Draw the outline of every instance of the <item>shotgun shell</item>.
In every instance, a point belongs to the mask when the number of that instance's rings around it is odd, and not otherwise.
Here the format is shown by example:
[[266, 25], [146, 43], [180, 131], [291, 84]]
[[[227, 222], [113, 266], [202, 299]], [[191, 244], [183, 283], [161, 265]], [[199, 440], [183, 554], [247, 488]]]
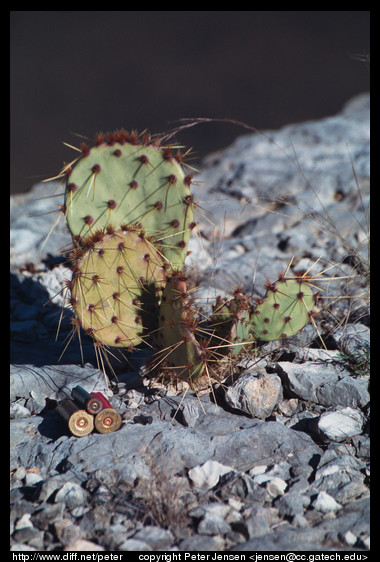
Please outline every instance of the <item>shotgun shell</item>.
[[120, 415], [115, 409], [106, 407], [101, 412], [96, 415], [94, 420], [95, 426], [98, 432], [103, 434], [112, 432], [116, 431], [120, 428], [122, 420]]
[[57, 407], [57, 411], [67, 423], [72, 434], [78, 437], [84, 436], [90, 434], [94, 428], [94, 417], [84, 410], [79, 408], [72, 400], [67, 399], [61, 402]]
[[73, 399], [77, 401], [88, 413], [94, 415], [101, 411], [103, 407], [101, 400], [78, 385], [72, 389], [71, 394]]
[[112, 408], [112, 406], [101, 392], [92, 392], [91, 395], [92, 396], [100, 401], [102, 405], [102, 408]]

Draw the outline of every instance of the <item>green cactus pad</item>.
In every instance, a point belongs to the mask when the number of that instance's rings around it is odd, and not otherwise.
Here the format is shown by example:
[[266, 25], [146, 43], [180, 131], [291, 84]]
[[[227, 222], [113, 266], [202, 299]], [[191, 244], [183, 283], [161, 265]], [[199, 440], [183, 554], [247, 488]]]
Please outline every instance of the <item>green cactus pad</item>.
[[186, 287], [186, 281], [183, 275], [178, 271], [171, 275], [168, 279], [162, 295], [162, 300], [160, 308], [159, 326], [156, 339], [160, 349], [155, 359], [156, 365], [171, 372], [173, 378], [181, 379], [189, 383], [192, 388], [196, 386], [198, 381], [203, 374], [205, 353], [194, 334], [195, 328], [194, 312], [190, 305]]
[[111, 347], [126, 347], [131, 348], [141, 343], [147, 334], [147, 326], [153, 326], [158, 314], [158, 302], [160, 290], [163, 289], [165, 274], [161, 257], [155, 246], [137, 230], [122, 230], [109, 233], [98, 232], [84, 240], [81, 247], [74, 249], [71, 256], [73, 272], [70, 284], [71, 296], [70, 301], [83, 329], [97, 341]]
[[267, 290], [264, 299], [257, 304], [255, 309], [250, 318], [251, 329], [255, 339], [265, 341], [271, 341], [283, 339], [293, 336], [305, 326], [308, 322], [312, 313], [315, 304], [313, 292], [310, 284], [300, 278], [298, 279], [287, 279], [283, 278], [274, 283], [268, 283], [266, 286]]
[[102, 142], [90, 149], [86, 149], [67, 175], [65, 198], [65, 214], [70, 231], [74, 237], [85, 237], [99, 229], [105, 229], [110, 223], [118, 230], [126, 224], [143, 228], [147, 235], [160, 242], [163, 255], [175, 267], [182, 268], [186, 256], [189, 237], [194, 226], [193, 201], [190, 189], [191, 177], [185, 175], [181, 166], [169, 149], [163, 149], [147, 143], [142, 145], [133, 136], [133, 141], [126, 135], [114, 134], [108, 136], [106, 142]]
[[233, 355], [237, 355], [243, 351], [248, 349], [252, 346], [253, 338], [250, 332], [250, 325], [249, 321], [250, 311], [250, 305], [246, 295], [238, 290], [234, 294], [234, 298], [228, 301], [218, 298], [209, 323], [209, 328], [213, 333], [213, 341], [218, 348], [218, 352], [230, 353]]

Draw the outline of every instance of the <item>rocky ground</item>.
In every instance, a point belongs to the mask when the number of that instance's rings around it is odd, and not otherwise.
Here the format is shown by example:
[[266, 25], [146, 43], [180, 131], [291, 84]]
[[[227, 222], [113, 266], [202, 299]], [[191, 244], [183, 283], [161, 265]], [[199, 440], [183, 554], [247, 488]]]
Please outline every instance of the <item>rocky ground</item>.
[[[187, 266], [189, 275], [197, 285], [196, 300], [205, 313], [216, 295], [230, 295], [238, 285], [254, 297], [263, 296], [265, 280], [275, 281], [293, 257], [291, 273], [309, 271], [318, 276], [324, 305], [316, 323], [289, 340], [261, 346], [259, 356], [242, 358], [235, 368], [235, 377], [211, 396], [187, 392], [185, 397], [157, 385], [149, 386], [143, 375], [147, 351], [136, 353], [129, 364], [112, 361], [117, 378], [111, 375], [109, 389], [90, 340], [82, 334], [81, 345], [72, 337], [70, 311], [62, 313], [62, 287], [70, 275], [60, 252], [71, 243], [62, 218], [42, 249], [42, 245], [54, 222], [63, 186], [56, 182], [35, 185], [30, 193], [11, 197], [11, 493], [11, 550], [168, 550], [195, 551], [368, 550], [370, 545], [369, 516], [369, 279], [367, 214], [369, 203], [369, 95], [354, 98], [337, 116], [259, 134], [244, 134], [226, 149], [206, 158], [195, 177], [194, 190], [199, 207], [198, 226], [191, 242]], [[124, 419], [120, 431], [106, 435], [94, 433], [78, 439], [70, 434], [54, 407], [77, 383], [87, 389], [103, 391]]]

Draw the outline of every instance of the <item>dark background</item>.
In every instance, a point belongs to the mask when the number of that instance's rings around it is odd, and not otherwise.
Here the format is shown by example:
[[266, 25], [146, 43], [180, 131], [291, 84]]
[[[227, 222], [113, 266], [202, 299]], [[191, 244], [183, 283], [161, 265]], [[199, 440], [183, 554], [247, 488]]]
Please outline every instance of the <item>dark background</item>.
[[[369, 11], [10, 11], [11, 62], [11, 193], [23, 192], [42, 179], [56, 174], [65, 162], [71, 161], [76, 153], [63, 145], [63, 141], [76, 145], [83, 141], [74, 134], [92, 138], [99, 131], [107, 131], [119, 128], [149, 130], [153, 133], [170, 130], [183, 117], [224, 117], [239, 120], [260, 129], [276, 129], [286, 124], [323, 117], [337, 113], [348, 99], [357, 94], [369, 90], [369, 65], [360, 59], [369, 54]], [[204, 155], [228, 145], [246, 130], [225, 123], [201, 124], [180, 134], [176, 140], [192, 147], [198, 163]]]

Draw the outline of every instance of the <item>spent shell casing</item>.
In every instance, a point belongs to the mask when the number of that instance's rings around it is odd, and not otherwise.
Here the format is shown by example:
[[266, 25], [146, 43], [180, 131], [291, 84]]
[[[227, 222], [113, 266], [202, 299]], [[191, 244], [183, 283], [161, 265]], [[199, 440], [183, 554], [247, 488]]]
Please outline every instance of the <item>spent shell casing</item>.
[[101, 392], [92, 392], [91, 394], [93, 397], [98, 399], [102, 404], [102, 408], [112, 408], [112, 406], [109, 402]]
[[88, 392], [85, 389], [78, 385], [72, 389], [71, 394], [73, 399], [79, 403], [88, 413], [94, 415], [101, 411], [104, 406], [99, 398]]
[[94, 420], [95, 426], [98, 432], [103, 434], [112, 432], [116, 431], [120, 428], [122, 421], [120, 414], [112, 407], [108, 408], [108, 406], [96, 415]]
[[67, 423], [72, 434], [78, 437], [84, 436], [90, 434], [94, 428], [94, 417], [84, 410], [79, 408], [72, 400], [66, 399], [59, 404], [56, 409], [59, 414]]

